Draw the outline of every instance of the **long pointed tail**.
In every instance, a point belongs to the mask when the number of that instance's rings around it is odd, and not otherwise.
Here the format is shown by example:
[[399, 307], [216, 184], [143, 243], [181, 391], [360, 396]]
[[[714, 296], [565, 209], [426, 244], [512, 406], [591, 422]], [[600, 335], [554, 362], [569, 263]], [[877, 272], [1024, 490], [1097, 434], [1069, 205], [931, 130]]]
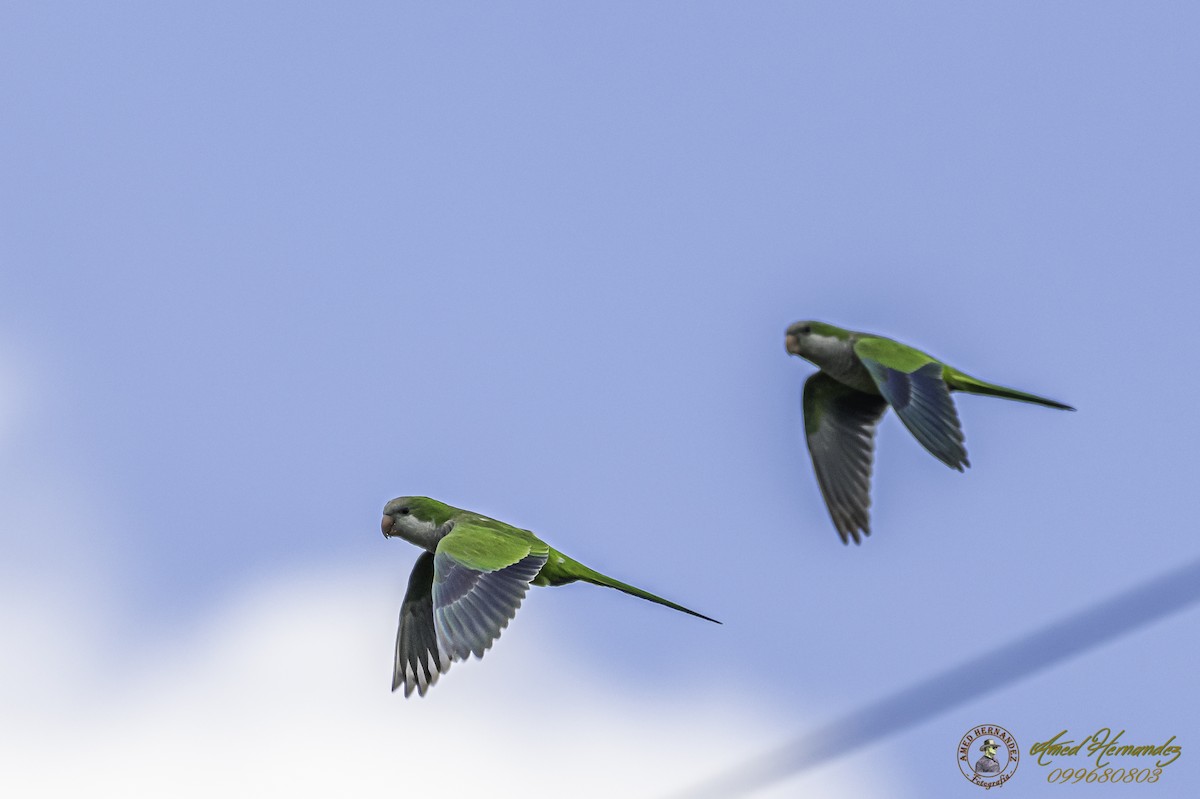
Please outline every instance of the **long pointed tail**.
[[1044, 397], [989, 383], [975, 378], [953, 369], [947, 367], [945, 379], [951, 389], [974, 394], [978, 394], [1031, 403], [1064, 410], [1075, 411], [1074, 407]]
[[548, 561], [537, 581], [552, 585], [562, 584], [579, 580], [603, 587], [613, 588], [628, 594], [714, 623], [722, 624], [717, 620], [633, 586], [614, 579], [595, 571], [572, 559], [552, 550]]

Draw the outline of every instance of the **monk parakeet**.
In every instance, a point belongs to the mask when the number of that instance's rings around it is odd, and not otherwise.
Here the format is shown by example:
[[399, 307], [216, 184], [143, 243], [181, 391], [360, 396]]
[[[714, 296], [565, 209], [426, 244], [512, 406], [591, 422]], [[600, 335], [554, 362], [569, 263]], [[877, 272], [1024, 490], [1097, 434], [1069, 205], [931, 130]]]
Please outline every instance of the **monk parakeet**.
[[912, 347], [884, 337], [844, 329], [814, 321], [802, 321], [787, 328], [786, 352], [806, 358], [821, 369], [805, 382], [802, 401], [806, 436], [818, 483], [835, 526], [843, 541], [861, 542], [859, 533], [870, 535], [868, 511], [875, 428], [887, 407], [891, 406], [915, 438], [934, 456], [960, 473], [969, 464], [960, 425], [950, 391], [961, 391], [1039, 404], [1065, 410], [1076, 409], [1053, 400], [978, 380]]
[[425, 497], [398, 497], [385, 505], [381, 528], [385, 537], [400, 537], [426, 551], [416, 560], [402, 605], [396, 643], [392, 691], [403, 685], [406, 697], [415, 689], [422, 695], [454, 661], [465, 660], [472, 653], [481, 658], [515, 614], [530, 585], [557, 586], [581, 580], [596, 585], [608, 587], [714, 622], [711, 618], [601, 574], [551, 548], [529, 531]]

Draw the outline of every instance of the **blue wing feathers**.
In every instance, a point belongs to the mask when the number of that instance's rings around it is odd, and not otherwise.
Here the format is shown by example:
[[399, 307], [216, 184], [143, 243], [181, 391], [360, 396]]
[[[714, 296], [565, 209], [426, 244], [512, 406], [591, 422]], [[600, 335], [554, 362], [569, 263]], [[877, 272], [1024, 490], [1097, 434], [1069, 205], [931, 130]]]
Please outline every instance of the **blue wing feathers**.
[[469, 568], [445, 553], [439, 552], [435, 557], [437, 576], [433, 587], [434, 611], [439, 637], [453, 660], [463, 659], [473, 653], [480, 658], [508, 624], [523, 600], [530, 582], [547, 560], [545, 553], [530, 554], [509, 566], [489, 572], [482, 572]]
[[960, 423], [949, 389], [943, 378], [943, 366], [936, 362], [928, 363], [910, 373], [889, 368], [869, 358], [863, 358], [863, 362], [886, 400], [896, 411], [901, 420], [915, 437], [929, 452], [952, 468], [961, 471], [969, 465]]

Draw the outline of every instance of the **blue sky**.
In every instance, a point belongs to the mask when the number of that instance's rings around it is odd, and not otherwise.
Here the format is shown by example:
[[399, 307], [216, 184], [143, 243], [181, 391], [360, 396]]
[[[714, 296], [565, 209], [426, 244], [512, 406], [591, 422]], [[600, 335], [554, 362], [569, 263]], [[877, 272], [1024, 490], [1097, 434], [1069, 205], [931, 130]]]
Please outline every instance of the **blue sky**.
[[[614, 729], [647, 728], [675, 707], [695, 752], [725, 750], [725, 738], [783, 740], [1199, 555], [1192, 529], [1197, 421], [1178, 407], [1200, 387], [1193, 368], [1200, 175], [1196, 8], [1184, 3], [927, 3], [913, 9], [852, 3], [595, 5], [208, 4], [202, 7], [22, 3], [0, 10], [0, 379], [0, 448], [7, 519], [0, 528], [11, 608], [33, 656], [0, 662], [52, 697], [72, 623], [88, 631], [88, 657], [110, 665], [71, 689], [99, 695], [164, 661], [188, 680], [213, 652], [248, 653], [264, 639], [229, 631], [285, 618], [318, 650], [329, 631], [361, 624], [366, 664], [328, 666], [313, 679], [364, 681], [360, 705], [378, 725], [406, 715], [467, 726], [510, 706], [468, 686], [563, 686], [597, 707], [624, 696]], [[535, 592], [486, 661], [457, 666], [421, 704], [387, 695], [393, 622], [415, 550], [378, 536], [379, 508], [397, 494], [426, 494], [530, 528], [582, 562], [724, 620], [721, 629], [588, 586]], [[973, 468], [959, 476], [933, 460], [892, 417], [880, 426], [871, 539], [843, 548], [825, 514], [803, 445], [798, 393], [811, 367], [783, 353], [783, 329], [804, 317], [907, 340], [980, 377], [1076, 404], [1076, 415], [978, 397], [957, 398]], [[891, 796], [974, 795], [953, 764], [961, 732], [990, 720], [1030, 742], [1070, 729], [1122, 726], [1139, 739], [1178, 737], [1186, 749], [1168, 775], [1178, 785], [1200, 786], [1188, 754], [1200, 725], [1186, 706], [1200, 613], [1191, 610], [931, 721], [830, 767], [826, 788], [855, 784], [886, 758]], [[286, 607], [312, 583], [373, 620], [312, 622], [256, 607], [263, 595]], [[755, 734], [716, 730], [686, 714], [714, 700]], [[693, 782], [717, 763], [680, 754], [661, 785]], [[1057, 795], [1028, 763], [1018, 776], [1029, 795]], [[169, 692], [132, 702], [181, 720]], [[226, 672], [247, 696], [270, 673]], [[200, 702], [220, 730], [221, 699]], [[381, 792], [393, 772], [376, 763]]]

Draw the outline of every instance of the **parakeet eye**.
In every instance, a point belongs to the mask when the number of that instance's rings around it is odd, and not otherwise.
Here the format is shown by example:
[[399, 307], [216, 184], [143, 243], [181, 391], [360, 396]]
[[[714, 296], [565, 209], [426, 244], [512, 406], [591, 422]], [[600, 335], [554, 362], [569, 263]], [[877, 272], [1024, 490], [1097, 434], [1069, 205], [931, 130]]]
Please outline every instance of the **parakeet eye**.
[[805, 325], [800, 328], [798, 332], [806, 335], [811, 333], [811, 326]]
[[407, 515], [410, 513], [410, 509], [407, 507], [403, 507], [397, 510], [400, 515]]

